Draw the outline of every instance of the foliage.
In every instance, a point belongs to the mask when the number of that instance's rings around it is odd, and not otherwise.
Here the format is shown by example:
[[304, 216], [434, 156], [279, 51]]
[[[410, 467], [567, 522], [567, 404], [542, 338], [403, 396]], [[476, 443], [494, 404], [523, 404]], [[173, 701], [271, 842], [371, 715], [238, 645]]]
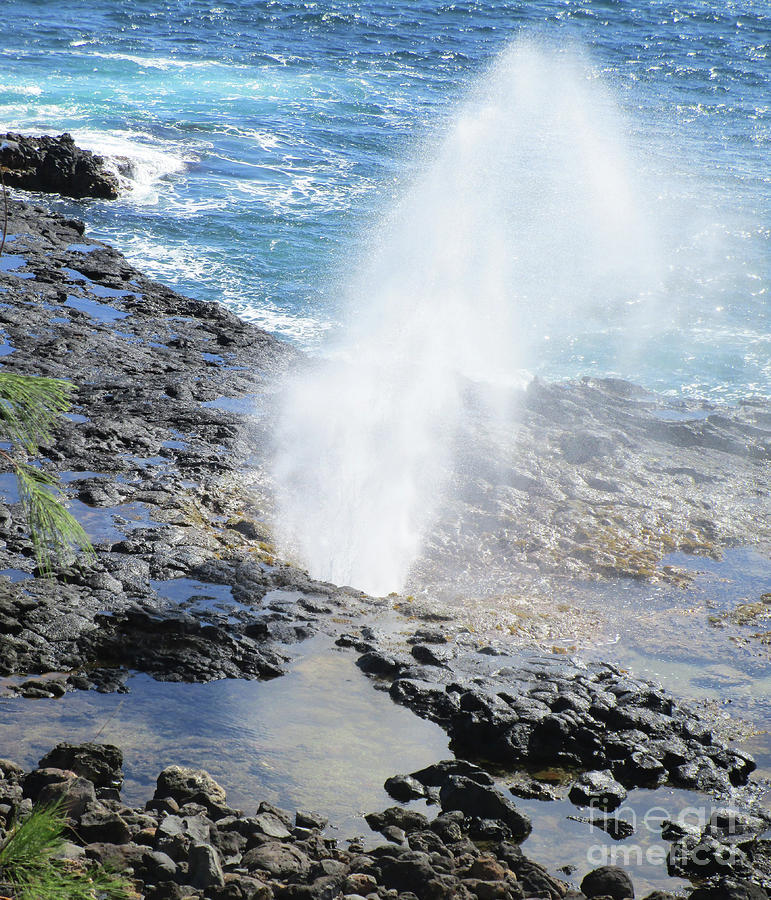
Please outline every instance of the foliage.
[[[93, 549], [84, 530], [63, 505], [64, 498], [57, 478], [39, 469], [0, 449], [0, 453], [16, 473], [20, 500], [26, 515], [38, 567], [42, 574], [51, 575], [52, 556], [60, 557], [69, 546], [76, 546], [92, 555]], [[0, 373], [0, 441], [4, 436], [13, 445], [29, 454], [35, 454], [41, 445], [50, 441], [52, 426], [58, 416], [69, 409], [73, 384], [60, 379]], [[1, 256], [6, 242], [8, 220], [8, 201], [2, 166], [0, 176], [4, 205], [4, 216], [0, 246]]]
[[70, 408], [70, 395], [74, 386], [70, 383], [61, 379], [19, 375], [11, 373], [0, 373], [0, 427], [10, 439], [19, 444], [29, 452], [35, 452], [40, 444], [51, 440], [50, 429], [57, 417]]
[[77, 547], [89, 553], [93, 552], [89, 539], [81, 526], [62, 504], [64, 499], [57, 477], [18, 458], [20, 452], [30, 454], [37, 452], [41, 444], [50, 443], [52, 427], [58, 416], [69, 409], [73, 385], [60, 379], [4, 373], [0, 373], [0, 435], [6, 438], [15, 450], [13, 454], [0, 449], [0, 453], [16, 474], [20, 501], [25, 513], [39, 569], [44, 574], [51, 574], [52, 557], [60, 557], [69, 546]]
[[56, 807], [35, 809], [29, 817], [12, 828], [0, 846], [0, 878], [13, 889], [14, 900], [127, 900], [135, 895], [126, 879], [96, 866], [85, 867], [71, 861], [56, 858], [64, 843], [63, 833], [67, 822], [64, 814]]

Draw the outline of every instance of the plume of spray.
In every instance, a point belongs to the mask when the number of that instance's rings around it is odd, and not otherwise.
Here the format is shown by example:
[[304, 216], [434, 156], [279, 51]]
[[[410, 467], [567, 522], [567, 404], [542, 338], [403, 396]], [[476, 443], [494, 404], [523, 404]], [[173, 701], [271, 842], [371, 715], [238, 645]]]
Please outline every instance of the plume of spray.
[[349, 322], [325, 355], [290, 380], [283, 393], [275, 437], [276, 534], [281, 549], [306, 564], [312, 576], [382, 594], [402, 587], [452, 479], [453, 440], [463, 420], [468, 384], [509, 389], [523, 385], [547, 336], [629, 321], [630, 305], [655, 294], [661, 272], [629, 161], [621, 115], [580, 54], [518, 41], [501, 55], [457, 107], [439, 143], [422, 149], [413, 179], [373, 231], [368, 254], [349, 281], [346, 293]]

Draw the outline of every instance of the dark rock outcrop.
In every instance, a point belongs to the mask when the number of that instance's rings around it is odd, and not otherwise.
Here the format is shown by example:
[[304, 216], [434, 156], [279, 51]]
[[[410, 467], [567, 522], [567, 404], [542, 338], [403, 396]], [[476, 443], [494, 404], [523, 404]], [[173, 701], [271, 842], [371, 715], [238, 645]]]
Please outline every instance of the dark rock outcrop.
[[57, 136], [31, 137], [9, 132], [0, 137], [0, 165], [7, 185], [29, 191], [55, 193], [74, 198], [85, 198], [116, 199], [119, 192], [118, 177], [107, 168], [102, 157], [77, 147], [71, 135], [67, 133]]

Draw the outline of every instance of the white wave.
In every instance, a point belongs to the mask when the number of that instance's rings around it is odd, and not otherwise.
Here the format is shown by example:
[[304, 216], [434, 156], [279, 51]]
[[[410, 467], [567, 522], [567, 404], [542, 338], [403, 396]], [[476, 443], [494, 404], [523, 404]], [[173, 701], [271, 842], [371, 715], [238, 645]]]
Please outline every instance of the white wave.
[[[195, 282], [216, 293], [217, 300], [241, 318], [306, 349], [315, 349], [332, 325], [329, 321], [288, 311], [263, 298], [255, 302], [255, 291], [249, 291], [247, 297], [238, 284], [234, 284], [233, 270], [228, 260], [218, 260], [215, 256], [202, 253], [199, 247], [192, 244], [173, 244], [168, 241], [160, 242], [146, 235], [135, 234], [126, 239], [125, 233], [105, 231], [100, 238], [119, 245], [129, 261], [151, 276], [185, 293], [201, 297], [203, 292], [191, 290], [190, 283]], [[184, 284], [180, 278], [180, 273], [184, 273]]]
[[42, 89], [39, 85], [27, 84], [0, 84], [0, 92], [6, 92], [18, 94], [24, 96], [31, 96], [36, 97], [42, 95]]
[[97, 52], [88, 53], [92, 56], [104, 59], [131, 62], [140, 67], [164, 70], [175, 68], [181, 69], [194, 68], [246, 68], [242, 65], [225, 63], [215, 60], [198, 60], [182, 59], [171, 57], [148, 57], [116, 52]]
[[321, 321], [317, 318], [295, 314], [272, 306], [257, 307], [249, 303], [238, 302], [237, 300], [225, 298], [227, 306], [241, 318], [269, 332], [283, 337], [307, 350], [312, 350], [317, 348], [326, 334], [333, 326], [331, 322]]
[[84, 129], [76, 129], [72, 133], [77, 145], [104, 157], [108, 165], [118, 177], [122, 187], [130, 196], [133, 201], [142, 204], [157, 204], [159, 183], [165, 178], [182, 173], [192, 158], [189, 154], [183, 154], [177, 144], [158, 140], [144, 133], [121, 131], [106, 132]]
[[[0, 115], [5, 130], [26, 134], [59, 134], [63, 131], [62, 122], [68, 122], [77, 121], [85, 116], [86, 112], [84, 107], [76, 103], [68, 104], [42, 104], [31, 99], [25, 102], [8, 103], [0, 105]], [[32, 98], [37, 96], [33, 91], [29, 91], [26, 95]]]

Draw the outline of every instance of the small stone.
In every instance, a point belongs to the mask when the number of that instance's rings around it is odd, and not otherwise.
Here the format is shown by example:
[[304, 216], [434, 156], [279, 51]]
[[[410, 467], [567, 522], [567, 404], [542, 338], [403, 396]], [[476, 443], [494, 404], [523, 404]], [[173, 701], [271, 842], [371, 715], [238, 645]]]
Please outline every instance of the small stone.
[[627, 900], [634, 897], [634, 890], [632, 882], [626, 871], [619, 867], [613, 866], [602, 866], [588, 873], [581, 882], [581, 889], [588, 898], [608, 897], [614, 900]]
[[37, 802], [43, 806], [50, 806], [56, 804], [70, 817], [76, 819], [80, 818], [89, 806], [96, 803], [96, 796], [94, 786], [91, 782], [83, 778], [72, 775], [65, 781], [55, 782], [47, 785], [38, 793]]
[[154, 799], [158, 799], [170, 797], [182, 804], [192, 801], [201, 804], [207, 808], [224, 806], [226, 802], [226, 791], [206, 771], [187, 767], [171, 766], [165, 769], [159, 774]]
[[411, 776], [425, 786], [440, 787], [445, 783], [448, 777], [455, 775], [463, 776], [484, 785], [493, 785], [494, 781], [490, 775], [477, 765], [461, 760], [452, 759], [439, 762], [412, 773]]
[[117, 871], [122, 871], [127, 868], [139, 865], [147, 851], [146, 847], [140, 846], [135, 843], [115, 844], [100, 842], [95, 842], [87, 845], [84, 849], [86, 856], [102, 865]]
[[4, 758], [0, 760], [0, 771], [4, 779], [18, 781], [22, 779], [25, 773], [23, 768], [13, 761]]
[[281, 840], [290, 837], [290, 831], [282, 820], [274, 814], [265, 812], [266, 813], [258, 813], [253, 819], [259, 830], [267, 836]]
[[618, 808], [626, 797], [627, 792], [623, 786], [615, 780], [609, 770], [603, 771], [590, 771], [582, 774], [573, 785], [569, 793], [569, 800], [576, 805], [588, 806], [604, 811], [612, 811]]
[[179, 804], [172, 797], [165, 797], [163, 798], [154, 798], [148, 801], [145, 806], [145, 810], [161, 813], [175, 814], [179, 812], [180, 808]]
[[114, 844], [120, 844], [127, 843], [131, 836], [127, 823], [119, 814], [106, 808], [102, 804], [97, 802], [88, 808], [80, 817], [77, 830], [79, 837], [87, 844], [97, 840]]
[[344, 889], [348, 894], [365, 895], [376, 889], [377, 885], [375, 878], [368, 874], [356, 872], [351, 874], [346, 877], [344, 885]]
[[405, 842], [406, 836], [405, 831], [394, 825], [386, 825], [381, 830], [382, 835], [389, 841], [396, 844], [401, 844]]
[[211, 845], [199, 843], [191, 845], [188, 860], [188, 873], [187, 880], [194, 888], [205, 889], [216, 886], [224, 886], [224, 875], [221, 862], [217, 852]]
[[272, 841], [247, 851], [243, 856], [242, 865], [249, 871], [264, 871], [275, 878], [283, 879], [307, 876], [310, 870], [310, 860], [304, 852], [296, 847]]
[[70, 841], [64, 841], [53, 855], [53, 858], [63, 860], [79, 860], [85, 858], [86, 854], [84, 848]]
[[424, 831], [428, 826], [428, 818], [418, 811], [397, 807], [390, 807], [382, 812], [369, 814], [364, 817], [368, 825], [374, 830], [383, 833], [386, 827], [395, 827], [407, 834], [416, 831]]
[[501, 880], [505, 877], [507, 870], [492, 856], [484, 855], [477, 858], [474, 862], [468, 874], [472, 878], [484, 881], [492, 881]]
[[440, 790], [440, 800], [443, 811], [458, 810], [469, 816], [474, 816], [483, 819], [497, 819], [504, 823], [511, 831], [516, 840], [523, 840], [530, 832], [532, 828], [529, 818], [517, 810], [514, 804], [493, 788], [478, 783], [462, 776], [451, 776]]
[[160, 881], [173, 881], [177, 872], [177, 865], [167, 854], [159, 851], [145, 851], [142, 856], [140, 864], [142, 877], [151, 883], [156, 883]]
[[385, 789], [392, 798], [400, 802], [408, 802], [409, 800], [423, 798], [427, 796], [427, 789], [423, 784], [413, 777], [408, 775], [397, 775], [387, 779], [384, 784]]
[[297, 810], [295, 818], [295, 823], [297, 827], [313, 830], [323, 830], [328, 823], [328, 819], [320, 815], [313, 812], [302, 810]]

